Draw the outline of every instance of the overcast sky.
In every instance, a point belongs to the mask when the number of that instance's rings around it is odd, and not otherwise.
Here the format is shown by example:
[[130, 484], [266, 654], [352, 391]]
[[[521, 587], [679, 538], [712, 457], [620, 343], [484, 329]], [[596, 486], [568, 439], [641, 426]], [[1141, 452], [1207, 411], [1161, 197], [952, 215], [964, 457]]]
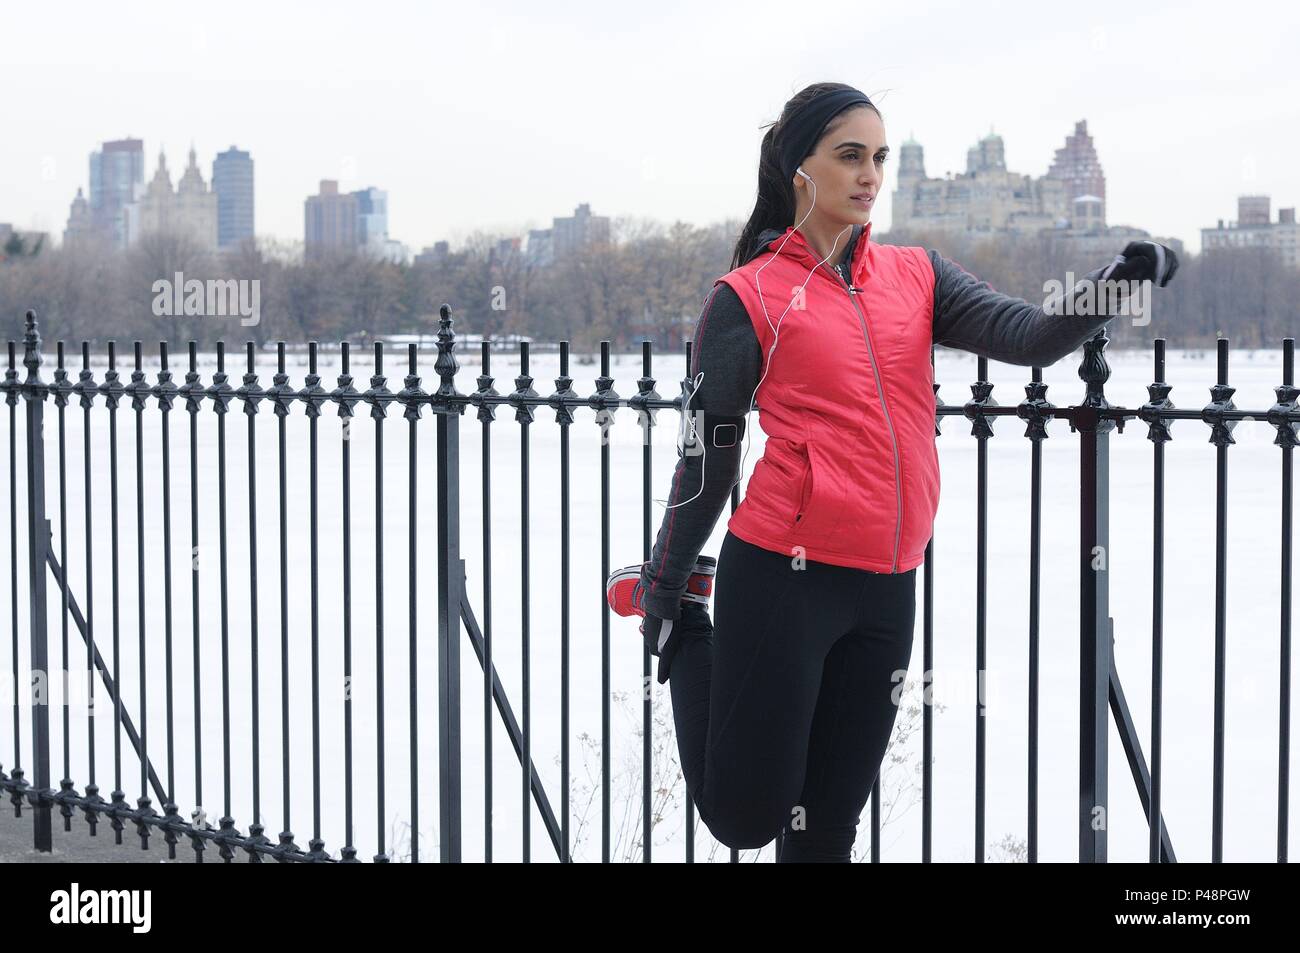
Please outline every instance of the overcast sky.
[[1041, 176], [1077, 120], [1086, 118], [1107, 177], [1108, 223], [1134, 225], [1199, 246], [1199, 228], [1235, 217], [1238, 194], [1269, 193], [1276, 209], [1300, 204], [1300, 12], [1290, 4], [1118, 2], [766, 3], [655, 2], [651, 4], [483, 2], [149, 3], [6, 3], [0, 41], [6, 88], [0, 99], [0, 221], [61, 234], [76, 188], [88, 188], [88, 155], [101, 141], [131, 136], [144, 139], [147, 182], [164, 148], [175, 180], [193, 142], [206, 180], [215, 154], [233, 144], [251, 152], [256, 164], [257, 233], [301, 240], [304, 199], [322, 178], [339, 178], [344, 190], [374, 185], [389, 192], [390, 234], [414, 249], [473, 231], [541, 227], [585, 201], [598, 213], [703, 223], [747, 215], [753, 203], [760, 128], [805, 83], [828, 80], [851, 83], [878, 101], [895, 155], [887, 165], [886, 194], [872, 219], [878, 232], [888, 229], [897, 148], [910, 133], [924, 145], [927, 174], [964, 171], [966, 149], [992, 128], [1004, 138], [1009, 169]]

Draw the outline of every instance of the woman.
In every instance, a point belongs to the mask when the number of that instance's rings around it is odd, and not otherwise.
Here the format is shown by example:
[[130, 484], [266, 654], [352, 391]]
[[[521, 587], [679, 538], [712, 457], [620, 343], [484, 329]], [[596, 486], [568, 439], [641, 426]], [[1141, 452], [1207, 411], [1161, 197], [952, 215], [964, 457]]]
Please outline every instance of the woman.
[[[757, 202], [735, 248], [731, 271], [716, 281], [696, 325], [683, 439], [666, 512], [650, 560], [610, 575], [607, 596], [616, 613], [644, 617], [640, 628], [670, 687], [683, 774], [701, 817], [721, 843], [746, 850], [778, 838], [778, 861], [849, 861], [858, 823], [883, 758], [896, 714], [895, 690], [909, 668], [915, 613], [915, 569], [923, 562], [939, 497], [931, 344], [944, 344], [1012, 364], [1045, 367], [1073, 351], [1115, 315], [1078, 316], [1060, 298], [1040, 308], [992, 289], [934, 251], [870, 242], [872, 208], [883, 187], [888, 148], [881, 113], [863, 93], [841, 83], [809, 85], [790, 100], [761, 143]], [[707, 615], [715, 562], [699, 554], [742, 471], [741, 435], [756, 395], [767, 443], [724, 539], [716, 566], [716, 621]], [[1152, 242], [1133, 242], [1109, 264], [1090, 273], [1065, 294], [1081, 295], [1100, 280], [1168, 282], [1178, 266], [1172, 250]]]

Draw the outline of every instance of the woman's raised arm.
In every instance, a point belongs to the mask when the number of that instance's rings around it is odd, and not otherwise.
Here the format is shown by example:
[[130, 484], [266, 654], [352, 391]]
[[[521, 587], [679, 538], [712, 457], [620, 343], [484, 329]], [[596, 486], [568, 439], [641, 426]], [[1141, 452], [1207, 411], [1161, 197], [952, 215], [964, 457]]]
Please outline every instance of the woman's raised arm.
[[[1129, 282], [1118, 279], [1130, 273], [1141, 276], [1140, 263], [1133, 259], [1125, 272], [1114, 270], [1119, 258], [1087, 273], [1072, 286], [1049, 300], [1046, 308], [1000, 292], [932, 249], [926, 249], [934, 272], [933, 343], [961, 349], [995, 360], [1016, 365], [1046, 367], [1074, 351], [1116, 315], [1123, 312]], [[1109, 269], [1118, 294], [1102, 294], [1098, 284]], [[1164, 281], [1168, 280], [1177, 264], [1169, 251], [1174, 265], [1165, 267]], [[1093, 303], [1089, 309], [1082, 306], [1090, 297]]]

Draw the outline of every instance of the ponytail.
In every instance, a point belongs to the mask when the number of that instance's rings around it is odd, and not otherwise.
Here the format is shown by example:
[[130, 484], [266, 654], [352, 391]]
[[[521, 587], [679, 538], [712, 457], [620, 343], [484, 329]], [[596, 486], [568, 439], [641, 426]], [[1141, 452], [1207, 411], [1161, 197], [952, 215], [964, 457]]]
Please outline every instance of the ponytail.
[[731, 270], [742, 266], [758, 253], [757, 241], [760, 234], [767, 229], [784, 229], [793, 222], [795, 206], [792, 183], [782, 181], [774, 139], [780, 122], [771, 124], [764, 136], [760, 148], [757, 195], [755, 206], [741, 232], [733, 253]]

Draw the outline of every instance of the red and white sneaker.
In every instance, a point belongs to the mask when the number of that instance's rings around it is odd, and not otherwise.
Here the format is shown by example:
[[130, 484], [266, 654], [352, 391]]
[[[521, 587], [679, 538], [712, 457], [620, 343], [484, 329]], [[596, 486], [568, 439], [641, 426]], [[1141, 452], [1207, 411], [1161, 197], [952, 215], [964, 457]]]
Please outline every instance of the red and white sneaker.
[[[621, 616], [645, 616], [644, 601], [645, 591], [640, 579], [645, 563], [627, 566], [611, 573], [607, 579], [606, 592], [608, 604], [615, 613]], [[707, 608], [712, 591], [714, 576], [716, 572], [716, 558], [700, 555], [696, 560], [693, 573], [688, 579], [686, 590], [682, 597], [682, 603], [697, 603]]]

